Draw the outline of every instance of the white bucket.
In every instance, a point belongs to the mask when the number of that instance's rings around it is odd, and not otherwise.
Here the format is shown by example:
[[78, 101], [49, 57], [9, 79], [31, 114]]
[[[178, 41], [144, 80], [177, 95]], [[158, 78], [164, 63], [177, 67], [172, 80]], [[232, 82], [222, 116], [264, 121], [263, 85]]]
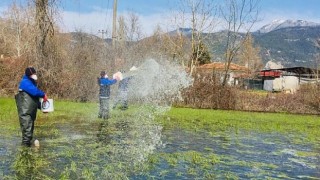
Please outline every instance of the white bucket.
[[123, 78], [123, 76], [121, 72], [117, 72], [113, 74], [113, 79], [119, 79], [121, 81]]
[[42, 98], [41, 101], [41, 111], [44, 112], [52, 112], [54, 111], [53, 100], [54, 99], [49, 99], [45, 102], [44, 103]]

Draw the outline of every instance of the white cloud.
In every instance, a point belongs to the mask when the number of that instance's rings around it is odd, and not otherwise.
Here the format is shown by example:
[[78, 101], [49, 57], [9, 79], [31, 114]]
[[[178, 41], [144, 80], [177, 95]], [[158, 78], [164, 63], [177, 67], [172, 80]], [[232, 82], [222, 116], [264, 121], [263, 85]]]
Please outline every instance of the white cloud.
[[[109, 38], [111, 36], [112, 20], [112, 10], [96, 9], [96, 11], [88, 13], [84, 13], [70, 12], [66, 11], [62, 13], [63, 20], [63, 24], [62, 28], [65, 31], [75, 31], [76, 29], [80, 29], [86, 32], [98, 35], [98, 30], [107, 30]], [[263, 26], [270, 23], [276, 19], [282, 19], [286, 20], [289, 19], [296, 20], [300, 19], [315, 22], [320, 22], [320, 18], [312, 15], [311, 12], [309, 14], [308, 12], [300, 13], [285, 11], [279, 11], [276, 10], [272, 11], [262, 11], [260, 14], [260, 21], [256, 22], [252, 30], [253, 31], [260, 29]], [[165, 12], [167, 13], [157, 13], [146, 16], [147, 15], [136, 14], [139, 18], [140, 23], [142, 32], [147, 36], [153, 33], [157, 25], [160, 25], [163, 29], [168, 31], [172, 30], [178, 27], [170, 26], [169, 21], [174, 16], [172, 11], [171, 13]], [[125, 15], [130, 12], [123, 12], [117, 15]], [[221, 29], [220, 27], [216, 29]]]
[[69, 32], [78, 31], [80, 30], [89, 33], [98, 35], [98, 31], [101, 30], [106, 30], [110, 31], [110, 28], [112, 24], [112, 17], [107, 18], [106, 15], [111, 14], [107, 11], [98, 11], [87, 13], [80, 13], [67, 11], [63, 11], [61, 15], [62, 18], [61, 27], [64, 32]]
[[[64, 32], [70, 32], [78, 30], [82, 30], [82, 31], [97, 35], [99, 30], [107, 30], [107, 36], [111, 37], [112, 19], [112, 11], [110, 10], [97, 9], [96, 11], [88, 13], [81, 13], [75, 12], [65, 11], [61, 13], [62, 18], [61, 27]], [[142, 32], [146, 35], [151, 35], [158, 24], [164, 26], [165, 26], [164, 21], [164, 17], [165, 18], [163, 14], [154, 14], [146, 16], [140, 14], [136, 14], [139, 18], [139, 24], [140, 22]], [[117, 16], [124, 15], [124, 16], [130, 12], [125, 12], [121, 13], [118, 13]]]
[[[58, 22], [63, 32], [70, 32], [78, 30], [81, 30], [92, 34], [99, 35], [98, 30], [107, 30], [107, 36], [111, 38], [112, 18], [112, 9], [103, 9], [98, 7], [93, 10], [95, 11], [85, 13], [69, 11], [62, 11], [60, 16], [62, 20]], [[306, 11], [302, 12], [294, 12], [282, 10], [277, 10], [276, 9], [269, 11], [261, 11], [260, 16], [261, 21], [257, 22], [254, 26], [252, 30], [254, 31], [271, 22], [276, 19], [291, 19], [295, 20], [299, 19], [314, 22], [320, 23], [320, 16], [311, 12]], [[175, 12], [168, 12], [158, 13], [160, 12], [149, 15], [136, 14], [139, 18], [140, 23], [142, 32], [147, 36], [152, 34], [157, 25], [160, 25], [164, 30], [169, 31], [179, 27], [177, 26], [170, 25], [170, 20], [172, 20]], [[0, 9], [0, 13], [3, 14], [7, 7], [3, 6]], [[118, 14], [118, 16], [127, 14], [130, 12], [123, 12]]]
[[146, 35], [149, 35], [153, 33], [155, 29], [158, 25], [164, 30], [167, 30], [168, 19], [169, 18], [164, 15], [166, 14], [152, 14], [154, 15], [144, 16], [140, 16], [141, 24], [142, 24], [142, 28], [146, 33]]

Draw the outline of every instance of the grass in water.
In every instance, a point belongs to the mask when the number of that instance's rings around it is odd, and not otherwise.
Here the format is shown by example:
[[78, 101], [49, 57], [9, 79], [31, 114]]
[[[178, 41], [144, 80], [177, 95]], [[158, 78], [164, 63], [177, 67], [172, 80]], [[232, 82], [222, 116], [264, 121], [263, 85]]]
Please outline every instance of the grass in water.
[[305, 115], [299, 115], [275, 113], [239, 112], [241, 111], [212, 110], [195, 109], [185, 108], [172, 108], [163, 118], [159, 120], [165, 128], [179, 127], [183, 129], [188, 129], [194, 131], [201, 131], [205, 130], [209, 132], [213, 135], [222, 131], [232, 131], [236, 132], [240, 130], [262, 132], [268, 132], [288, 134], [293, 133], [301, 135], [301, 139], [296, 139], [297, 142], [306, 140], [309, 142], [320, 142], [320, 120], [319, 116]]
[[[257, 173], [262, 177], [271, 177], [277, 173], [283, 177], [291, 177], [287, 174], [276, 170], [282, 168], [275, 164], [253, 160], [249, 161], [239, 160], [237, 154], [250, 157], [263, 156], [264, 152], [255, 152], [255, 144], [244, 144], [245, 138], [250, 137], [252, 141], [260, 141], [249, 135], [253, 133], [260, 134], [279, 134], [289, 143], [301, 145], [312, 144], [316, 150], [320, 148], [320, 121], [318, 116], [309, 116], [285, 114], [258, 113], [216, 110], [204, 110], [184, 108], [172, 108], [163, 115], [158, 116], [154, 119], [148, 119], [150, 114], [144, 112], [158, 113], [151, 107], [131, 106], [127, 111], [115, 110], [111, 111], [111, 119], [106, 121], [97, 118], [98, 108], [98, 103], [78, 103], [66, 101], [54, 101], [55, 112], [44, 114], [39, 111], [35, 126], [35, 137], [39, 138], [41, 146], [39, 151], [33, 150], [25, 152], [16, 150], [19, 145], [21, 135], [16, 107], [13, 98], [0, 98], [0, 106], [1, 110], [0, 123], [1, 136], [0, 153], [6, 148], [6, 155], [1, 154], [0, 159], [8, 169], [0, 169], [6, 179], [18, 179], [28, 175], [31, 167], [34, 179], [97, 179], [101, 178], [118, 179], [130, 179], [130, 177], [153, 179], [164, 178], [179, 178], [184, 179], [201, 177], [209, 179], [222, 178], [237, 179], [238, 174], [232, 168], [249, 170], [243, 174], [250, 178], [257, 177]], [[175, 129], [182, 131], [189, 131], [195, 135], [203, 133], [211, 136], [209, 141], [216, 142], [219, 146], [200, 145], [195, 149], [189, 149], [189, 144], [174, 144], [174, 150], [167, 151], [165, 146], [161, 148], [150, 146], [153, 142], [164, 141], [162, 136], [160, 140], [147, 138], [157, 137], [158, 129], [162, 134], [172, 130], [174, 135], [167, 137], [167, 141], [176, 143]], [[269, 153], [275, 156], [292, 155], [291, 162], [304, 164], [310, 167], [320, 167], [307, 161], [310, 159], [319, 158], [319, 154], [312, 149], [286, 150], [279, 149]], [[262, 145], [284, 145], [283, 139], [275, 139], [271, 136], [263, 139]], [[224, 155], [218, 153], [219, 148], [224, 152], [229, 152]], [[233, 147], [235, 151], [231, 152]]]

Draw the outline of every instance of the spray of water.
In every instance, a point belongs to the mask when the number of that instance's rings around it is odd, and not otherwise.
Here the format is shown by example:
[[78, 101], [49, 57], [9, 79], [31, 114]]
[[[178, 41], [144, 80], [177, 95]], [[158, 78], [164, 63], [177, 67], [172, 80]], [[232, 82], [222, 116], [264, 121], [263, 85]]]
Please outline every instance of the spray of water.
[[182, 89], [187, 87], [192, 84], [192, 80], [185, 71], [182, 67], [170, 62], [166, 61], [162, 61], [160, 62], [153, 59], [148, 59], [135, 71], [123, 75], [126, 76], [133, 76], [132, 80], [129, 87], [129, 99], [139, 101], [144, 104], [155, 105], [168, 105], [170, 106], [173, 99], [178, 98], [179, 93]]
[[121, 115], [122, 111], [118, 114], [115, 121], [122, 127], [123, 131], [117, 135], [114, 135], [112, 148], [113, 154], [118, 156], [127, 161], [127, 164], [138, 163], [144, 162], [148, 156], [150, 154], [158, 147], [164, 146], [161, 140], [161, 135], [162, 127], [154, 121], [155, 117], [164, 113], [170, 109], [172, 101], [179, 97], [181, 90], [191, 85], [193, 81], [181, 66], [165, 61], [158, 61], [154, 59], [148, 59], [135, 71], [131, 71], [123, 75], [124, 77], [133, 76], [129, 83], [128, 92], [129, 108], [134, 106], [135, 112], [130, 111], [130, 115], [125, 116]]

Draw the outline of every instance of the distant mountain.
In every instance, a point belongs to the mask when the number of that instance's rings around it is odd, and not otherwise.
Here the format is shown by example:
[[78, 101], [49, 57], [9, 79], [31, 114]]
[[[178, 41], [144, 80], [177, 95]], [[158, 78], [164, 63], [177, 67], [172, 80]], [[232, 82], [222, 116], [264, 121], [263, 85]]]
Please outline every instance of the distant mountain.
[[[278, 20], [264, 26], [259, 30], [252, 33], [255, 45], [260, 47], [261, 56], [265, 65], [270, 61], [277, 63], [279, 63], [285, 67], [294, 67], [298, 66], [311, 67], [315, 67], [316, 54], [320, 53], [320, 49], [315, 46], [315, 42], [320, 39], [320, 24], [301, 20], [290, 20], [280, 21]], [[209, 33], [202, 33], [203, 37], [207, 37], [204, 42], [208, 45], [208, 50], [212, 52], [215, 61], [223, 61], [227, 39], [227, 35], [228, 31], [219, 31], [221, 32]], [[168, 34], [173, 36], [178, 34], [182, 34], [188, 38], [191, 38], [192, 30], [191, 28], [180, 28], [176, 30], [168, 32]], [[99, 37], [87, 34], [79, 33], [71, 33], [72, 37], [75, 42], [82, 38], [87, 39], [102, 40]], [[146, 38], [132, 43], [142, 43], [151, 37]], [[243, 39], [246, 34], [238, 33], [239, 39]], [[106, 42], [111, 43], [111, 39], [104, 39]]]
[[[317, 53], [320, 53], [320, 49], [315, 46], [315, 42], [320, 38], [320, 24], [316, 23], [299, 20], [295, 21], [291, 20], [286, 20], [284, 21], [273, 21], [273, 23], [263, 26], [259, 31], [252, 33], [254, 40], [255, 45], [260, 47], [261, 51], [261, 56], [265, 65], [269, 61], [273, 61], [281, 64], [285, 67], [296, 67], [294, 66], [315, 67], [315, 57]], [[207, 34], [203, 34], [208, 38], [206, 41], [208, 48], [212, 53], [215, 61], [222, 61], [224, 57], [225, 45], [226, 43], [227, 31], [221, 31], [215, 33]], [[239, 33], [240, 38], [245, 36], [243, 33]]]
[[260, 46], [261, 50], [261, 55], [264, 61], [274, 60], [279, 62], [286, 67], [303, 66], [311, 67], [315, 65], [315, 54], [320, 53], [320, 49], [315, 46], [315, 42], [320, 38], [320, 26], [297, 26], [293, 27], [289, 27], [271, 31], [270, 32], [261, 34], [262, 33], [253, 34], [255, 41], [256, 45]]
[[[252, 33], [255, 45], [261, 48], [260, 54], [265, 65], [270, 61], [277, 63], [279, 63], [285, 67], [294, 67], [298, 66], [311, 67], [315, 67], [315, 57], [317, 53], [320, 53], [320, 49], [316, 49], [315, 43], [320, 37], [320, 23], [316, 23], [302, 20], [276, 20], [271, 23], [264, 26], [257, 31]], [[223, 61], [227, 39], [227, 35], [228, 31], [223, 31], [212, 33], [202, 33], [203, 37], [206, 37], [205, 44], [207, 44], [208, 48], [212, 53], [215, 61]], [[180, 28], [176, 30], [168, 32], [169, 35], [176, 35], [181, 33], [190, 39], [192, 31], [192, 28]], [[238, 33], [239, 39], [243, 39], [246, 34]]]
[[266, 25], [261, 28], [256, 32], [261, 33], [267, 33], [276, 30], [284, 28], [295, 27], [311, 27], [320, 26], [320, 23], [316, 23], [302, 20], [275, 20], [269, 24]]
[[89, 34], [90, 33], [80, 32], [70, 32], [72, 33], [67, 33], [72, 36], [72, 39], [77, 40], [86, 39], [90, 39], [97, 40], [101, 39], [101, 38], [95, 35]]
[[179, 29], [168, 32], [168, 34], [173, 36], [174, 35], [181, 34], [185, 36], [190, 36], [192, 33], [192, 28], [177, 28]]
[[74, 43], [80, 41], [103, 41], [103, 39], [106, 43], [110, 44], [112, 43], [112, 39], [110, 38], [106, 38], [102, 39], [101, 37], [91, 34], [83, 32], [72, 32], [68, 33], [62, 33], [62, 35], [66, 35], [71, 36], [71, 38]]

